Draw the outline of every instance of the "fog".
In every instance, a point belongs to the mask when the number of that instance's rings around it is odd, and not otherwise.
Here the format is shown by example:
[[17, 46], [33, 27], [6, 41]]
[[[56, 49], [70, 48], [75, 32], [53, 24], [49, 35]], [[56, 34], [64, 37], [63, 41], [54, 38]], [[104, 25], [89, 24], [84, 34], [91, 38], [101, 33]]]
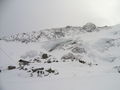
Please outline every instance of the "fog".
[[29, 32], [35, 30], [39, 30], [48, 28], [63, 27], [67, 25], [77, 26], [81, 26], [88, 22], [92, 22], [99, 26], [108, 25], [112, 25], [119, 24], [120, 22], [120, 0], [0, 0], [0, 35], [7, 35], [16, 33], [21, 32]]

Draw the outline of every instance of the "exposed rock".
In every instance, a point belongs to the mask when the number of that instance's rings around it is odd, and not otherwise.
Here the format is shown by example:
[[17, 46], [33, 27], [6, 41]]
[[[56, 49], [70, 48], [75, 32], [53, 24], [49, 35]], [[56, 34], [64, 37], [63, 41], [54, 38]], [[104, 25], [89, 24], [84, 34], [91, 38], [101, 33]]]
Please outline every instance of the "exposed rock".
[[55, 71], [56, 70], [52, 70], [51, 68], [47, 70], [46, 71], [50, 73], [54, 73]]
[[88, 23], [84, 25], [83, 28], [85, 31], [90, 32], [94, 31], [96, 29], [96, 25], [92, 23]]
[[65, 55], [60, 59], [72, 59], [70, 60], [75, 59], [75, 56], [71, 53], [69, 53]]
[[72, 52], [75, 53], [85, 53], [86, 52], [84, 48], [83, 48], [76, 47], [72, 49]]
[[66, 26], [65, 28], [69, 29], [70, 28], [73, 26]]
[[47, 63], [52, 63], [52, 61], [48, 60]]
[[42, 59], [47, 59], [48, 57], [48, 55], [47, 54], [43, 54], [42, 57]]
[[115, 66], [114, 69], [116, 69], [119, 74], [120, 72], [120, 66]]
[[8, 70], [16, 69], [16, 67], [14, 66], [8, 66]]
[[36, 77], [43, 77], [47, 76], [51, 74], [58, 75], [60, 73], [58, 72], [57, 71], [50, 68], [46, 69], [43, 67], [39, 68], [33, 68], [30, 70], [26, 72], [30, 73], [30, 77], [32, 77], [36, 75], [38, 76]]
[[31, 62], [20, 59], [19, 62], [19, 64], [24, 65], [29, 65], [29, 63]]
[[85, 64], [86, 62], [82, 60], [79, 60], [80, 63]]
[[37, 72], [39, 70], [44, 70], [44, 68], [36, 68], [31, 70], [33, 71], [31, 72]]
[[31, 62], [20, 59], [19, 62], [19, 67], [20, 69], [24, 69], [24, 66], [29, 65], [29, 63]]
[[35, 58], [33, 61], [34, 62], [36, 62], [40, 63], [41, 61], [40, 60]]

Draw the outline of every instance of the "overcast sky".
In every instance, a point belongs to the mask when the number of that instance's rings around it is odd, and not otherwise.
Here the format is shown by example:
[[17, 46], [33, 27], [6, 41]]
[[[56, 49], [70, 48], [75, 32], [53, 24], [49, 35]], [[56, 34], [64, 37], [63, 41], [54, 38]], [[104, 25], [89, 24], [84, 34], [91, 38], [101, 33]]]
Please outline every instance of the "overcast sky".
[[21, 32], [29, 32], [34, 30], [38, 31], [37, 30], [48, 28], [58, 27], [62, 27], [68, 25], [77, 26], [81, 26], [85, 24], [87, 22], [92, 22], [99, 26], [106, 25], [111, 25], [120, 24], [120, 0], [0, 0], [0, 35], [6, 35]]

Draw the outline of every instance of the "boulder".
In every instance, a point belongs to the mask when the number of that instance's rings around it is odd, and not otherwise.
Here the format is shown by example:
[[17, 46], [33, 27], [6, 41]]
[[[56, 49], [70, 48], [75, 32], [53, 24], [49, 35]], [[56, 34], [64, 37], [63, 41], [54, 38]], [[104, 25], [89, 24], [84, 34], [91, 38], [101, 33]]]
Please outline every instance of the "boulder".
[[48, 57], [48, 55], [47, 54], [43, 54], [42, 57], [42, 59], [47, 59]]
[[16, 67], [14, 66], [8, 66], [8, 70], [16, 69]]
[[29, 63], [31, 62], [27, 61], [20, 59], [19, 61], [19, 65], [29, 65]]
[[96, 25], [92, 23], [88, 23], [86, 24], [82, 27], [85, 31], [90, 32], [94, 31], [96, 29]]

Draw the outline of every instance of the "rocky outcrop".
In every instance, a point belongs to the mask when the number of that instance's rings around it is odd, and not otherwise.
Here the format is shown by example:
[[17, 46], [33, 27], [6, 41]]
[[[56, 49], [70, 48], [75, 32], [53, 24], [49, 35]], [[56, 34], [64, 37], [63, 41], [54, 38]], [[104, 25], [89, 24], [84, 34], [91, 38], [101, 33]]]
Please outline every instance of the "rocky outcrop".
[[91, 32], [95, 30], [96, 29], [96, 25], [92, 23], [88, 23], [83, 26], [83, 30], [88, 31], [86, 32]]

